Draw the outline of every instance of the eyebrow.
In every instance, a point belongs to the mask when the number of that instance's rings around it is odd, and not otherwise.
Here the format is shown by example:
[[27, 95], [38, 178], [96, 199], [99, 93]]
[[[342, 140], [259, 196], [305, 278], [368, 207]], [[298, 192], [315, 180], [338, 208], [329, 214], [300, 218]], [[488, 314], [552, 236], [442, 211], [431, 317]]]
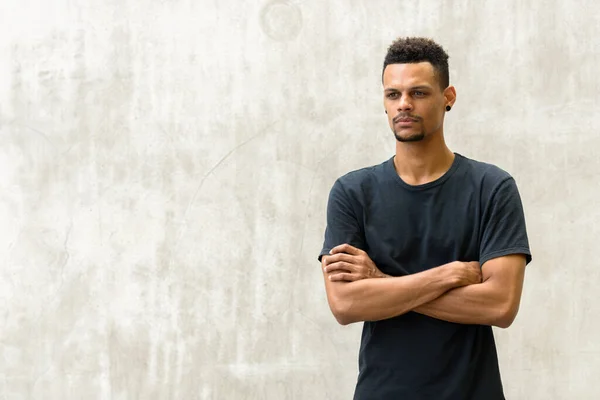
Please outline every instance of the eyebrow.
[[[418, 85], [420, 86], [415, 86], [410, 88], [409, 90], [425, 90], [423, 89], [431, 90], [431, 87], [426, 85]], [[385, 92], [397, 92], [398, 90], [394, 88], [387, 88], [386, 87]]]

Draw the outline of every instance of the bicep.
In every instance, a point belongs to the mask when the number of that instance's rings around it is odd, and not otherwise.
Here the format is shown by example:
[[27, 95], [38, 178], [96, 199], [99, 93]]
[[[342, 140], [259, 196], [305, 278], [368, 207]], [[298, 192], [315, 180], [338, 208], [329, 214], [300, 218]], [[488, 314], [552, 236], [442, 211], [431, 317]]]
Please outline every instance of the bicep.
[[[499, 259], [506, 255], [515, 254], [524, 254], [527, 263], [531, 261], [531, 254], [528, 240], [523, 208], [519, 193], [514, 179], [508, 178], [501, 182], [495, 190], [485, 210], [482, 222], [483, 227], [480, 240], [479, 259], [482, 264], [486, 264], [493, 259]], [[502, 260], [493, 264], [504, 264]]]
[[482, 278], [483, 282], [493, 287], [498, 291], [503, 294], [510, 297], [513, 301], [519, 299], [522, 289], [526, 264], [526, 254], [512, 254], [505, 256], [494, 258], [485, 262], [482, 266]]
[[330, 279], [331, 273], [325, 271], [324, 269], [327, 264], [327, 258], [331, 256], [327, 255], [324, 255], [321, 260], [321, 271], [323, 275], [324, 282], [327, 295], [330, 305], [341, 297], [343, 290], [350, 282], [342, 281], [331, 281]]
[[324, 255], [321, 260], [321, 271], [323, 275], [327, 299], [331, 311], [339, 322], [342, 323], [340, 316], [343, 311], [345, 302], [344, 301], [344, 291], [351, 282], [335, 281], [331, 281], [329, 278], [329, 274], [323, 270], [326, 264], [327, 255]]
[[330, 193], [327, 206], [327, 221], [323, 248], [321, 254], [326, 254], [334, 247], [341, 244], [346, 243], [365, 251], [365, 243], [364, 234], [361, 222], [358, 216], [358, 205], [356, 200], [346, 194], [341, 184], [338, 179], [334, 185]]

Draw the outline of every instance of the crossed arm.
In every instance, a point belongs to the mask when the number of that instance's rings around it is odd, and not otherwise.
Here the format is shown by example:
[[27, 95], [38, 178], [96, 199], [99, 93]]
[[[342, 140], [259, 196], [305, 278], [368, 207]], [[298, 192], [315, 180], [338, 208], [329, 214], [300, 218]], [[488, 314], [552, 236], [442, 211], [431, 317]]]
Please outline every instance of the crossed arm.
[[415, 274], [399, 277], [390, 277], [380, 272], [365, 252], [349, 245], [345, 244], [332, 249], [332, 255], [322, 257], [322, 263], [328, 301], [331, 309], [338, 322], [343, 325], [360, 321], [372, 321], [390, 318], [412, 311], [450, 322], [469, 324], [491, 325], [505, 328], [511, 325], [518, 311], [522, 290], [526, 260], [524, 255], [518, 254], [499, 257], [489, 260], [480, 268], [478, 263], [456, 262], [450, 263]]

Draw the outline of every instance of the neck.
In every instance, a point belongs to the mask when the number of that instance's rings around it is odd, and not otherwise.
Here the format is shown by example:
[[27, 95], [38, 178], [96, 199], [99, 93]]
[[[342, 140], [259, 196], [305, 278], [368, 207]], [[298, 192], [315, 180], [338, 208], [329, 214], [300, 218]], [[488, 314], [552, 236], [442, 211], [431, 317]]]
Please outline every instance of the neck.
[[442, 134], [427, 137], [420, 142], [396, 142], [396, 155], [394, 159], [394, 163], [396, 171], [403, 181], [411, 185], [422, 185], [433, 181], [444, 175], [450, 168], [454, 160], [455, 154], [447, 147]]

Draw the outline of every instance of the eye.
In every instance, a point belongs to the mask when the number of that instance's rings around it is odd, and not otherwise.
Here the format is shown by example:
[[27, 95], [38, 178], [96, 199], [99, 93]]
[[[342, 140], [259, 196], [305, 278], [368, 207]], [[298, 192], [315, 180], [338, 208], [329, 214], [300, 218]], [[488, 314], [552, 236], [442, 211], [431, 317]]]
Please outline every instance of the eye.
[[393, 93], [389, 93], [387, 94], [387, 98], [391, 99], [395, 99], [397, 97], [398, 93], [392, 92]]
[[414, 95], [418, 97], [422, 97], [426, 95], [424, 92], [420, 91], [416, 91], [415, 90]]

